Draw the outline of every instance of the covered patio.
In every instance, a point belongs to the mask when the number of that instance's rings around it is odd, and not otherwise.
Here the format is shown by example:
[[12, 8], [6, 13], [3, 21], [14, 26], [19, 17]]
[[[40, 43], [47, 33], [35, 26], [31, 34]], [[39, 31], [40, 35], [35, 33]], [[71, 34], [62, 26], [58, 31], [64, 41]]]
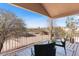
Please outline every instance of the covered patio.
[[[52, 21], [58, 18], [59, 18], [71, 15], [78, 14], [79, 14], [79, 4], [75, 3], [12, 3], [11, 5], [16, 7], [31, 11], [35, 13], [36, 13], [47, 16], [49, 21], [50, 21], [50, 25], [49, 28], [50, 28], [49, 32], [49, 36], [47, 37], [46, 35], [46, 38], [42, 38], [47, 40], [45, 40], [43, 41], [42, 39], [37, 41], [35, 42], [39, 42], [39, 43], [35, 43], [36, 44], [40, 44], [41, 43], [44, 44], [42, 43], [47, 44], [48, 42], [49, 41], [53, 39], [52, 34], [52, 29], [53, 31], [52, 25], [53, 27], [52, 22]], [[75, 42], [73, 43], [68, 42], [70, 41], [66, 41], [66, 46], [65, 44], [66, 49], [66, 53], [65, 55], [65, 51], [63, 47], [56, 46], [56, 56], [78, 56], [79, 54], [79, 40], [78, 42], [79, 38], [75, 38]], [[26, 50], [28, 51], [28, 48], [31, 52], [31, 49], [34, 54], [34, 47], [33, 49], [34, 44], [31, 45], [29, 47], [27, 43], [27, 46], [25, 43], [24, 45], [26, 46], [24, 46], [19, 49], [17, 49], [13, 51], [12, 50], [7, 52], [2, 53], [1, 55], [12, 55], [10, 54], [15, 55], [16, 55], [20, 56], [17, 54], [18, 53], [21, 55], [22, 53], [23, 55], [23, 52], [19, 52], [19, 51], [24, 49], [27, 48]], [[61, 42], [58, 42], [56, 43], [61, 44]], [[32, 54], [29, 52], [27, 52], [31, 54], [28, 55], [30, 55]], [[27, 55], [26, 52], [25, 55]], [[62, 40], [64, 40], [63, 38]], [[16, 52], [17, 52], [16, 54], [15, 52]], [[34, 43], [35, 41], [33, 42]]]

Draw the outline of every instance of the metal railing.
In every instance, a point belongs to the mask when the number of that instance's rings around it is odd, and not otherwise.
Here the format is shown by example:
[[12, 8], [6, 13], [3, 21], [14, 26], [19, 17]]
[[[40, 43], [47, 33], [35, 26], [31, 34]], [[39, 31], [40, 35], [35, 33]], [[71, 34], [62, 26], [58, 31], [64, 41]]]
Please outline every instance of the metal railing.
[[0, 55], [16, 55], [16, 51], [17, 52], [24, 49], [24, 48], [28, 48], [36, 44], [38, 44], [42, 42], [42, 41], [49, 40], [49, 35], [43, 35], [45, 36], [37, 35], [39, 36], [31, 37], [27, 37], [29, 38], [23, 37], [21, 37], [17, 39], [13, 38], [13, 39], [5, 41], [5, 43], [4, 44], [1, 52]]

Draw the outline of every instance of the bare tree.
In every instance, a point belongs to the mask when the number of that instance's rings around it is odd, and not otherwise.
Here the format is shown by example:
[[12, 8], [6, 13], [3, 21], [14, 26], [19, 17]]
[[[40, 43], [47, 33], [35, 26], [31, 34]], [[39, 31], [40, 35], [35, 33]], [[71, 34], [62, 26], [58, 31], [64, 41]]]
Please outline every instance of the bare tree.
[[21, 21], [23, 20], [17, 17], [12, 13], [2, 9], [0, 9], [0, 53], [3, 46], [3, 43], [8, 39], [11, 37], [18, 37], [22, 35], [22, 34], [25, 30], [25, 25], [23, 21]]
[[[76, 32], [74, 31], [77, 30], [78, 25], [79, 23], [79, 19], [75, 19], [75, 16], [68, 16], [66, 22], [68, 28], [70, 28], [70, 31], [68, 32], [68, 36], [70, 36], [70, 41], [73, 42], [74, 42], [74, 37]], [[72, 39], [71, 40], [71, 38], [72, 38]]]

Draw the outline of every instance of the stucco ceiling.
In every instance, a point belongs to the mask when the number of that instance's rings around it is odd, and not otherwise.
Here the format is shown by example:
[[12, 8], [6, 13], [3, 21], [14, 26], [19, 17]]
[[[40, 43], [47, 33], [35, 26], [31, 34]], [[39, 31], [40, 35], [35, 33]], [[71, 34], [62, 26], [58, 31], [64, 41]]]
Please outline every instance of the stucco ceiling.
[[79, 3], [13, 3], [12, 5], [18, 6], [24, 8], [24, 9], [28, 9], [35, 12], [45, 15], [52, 18], [57, 18], [66, 16], [70, 15], [77, 14], [79, 13]]

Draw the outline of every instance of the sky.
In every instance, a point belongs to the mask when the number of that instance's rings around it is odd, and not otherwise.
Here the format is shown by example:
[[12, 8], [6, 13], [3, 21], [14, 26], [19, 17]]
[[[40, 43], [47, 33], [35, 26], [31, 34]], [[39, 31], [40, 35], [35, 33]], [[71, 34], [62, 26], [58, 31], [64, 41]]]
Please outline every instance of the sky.
[[[41, 15], [37, 13], [32, 12], [27, 10], [25, 10], [21, 8], [16, 7], [6, 3], [0, 3], [0, 8], [4, 9], [13, 13], [17, 16], [23, 19], [23, 20], [26, 24], [26, 27], [29, 28], [34, 28], [43, 27], [47, 27], [48, 25], [48, 17], [43, 15]], [[66, 25], [65, 22], [66, 17], [62, 17], [64, 18], [60, 18], [56, 19], [56, 26], [65, 26]]]
[[63, 18], [59, 18], [55, 19], [55, 26], [59, 26], [64, 27], [66, 26], [66, 19], [68, 18], [65, 17], [61, 17]]

